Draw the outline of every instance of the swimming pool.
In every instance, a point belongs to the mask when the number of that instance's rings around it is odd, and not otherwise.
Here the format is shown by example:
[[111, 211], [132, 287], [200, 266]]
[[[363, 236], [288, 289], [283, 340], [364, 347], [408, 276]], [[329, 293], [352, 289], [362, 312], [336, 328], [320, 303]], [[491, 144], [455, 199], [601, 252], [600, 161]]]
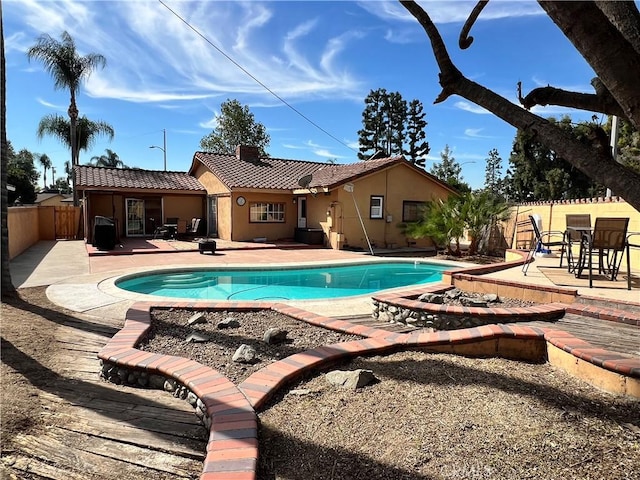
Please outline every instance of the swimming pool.
[[327, 299], [362, 295], [393, 288], [440, 281], [444, 270], [451, 269], [450, 265], [411, 261], [395, 261], [361, 264], [344, 264], [340, 265], [288, 268], [283, 267], [254, 269], [246, 268], [228, 268], [175, 270], [125, 276], [115, 282], [116, 287], [135, 293], [177, 298], [212, 300], [294, 300]]

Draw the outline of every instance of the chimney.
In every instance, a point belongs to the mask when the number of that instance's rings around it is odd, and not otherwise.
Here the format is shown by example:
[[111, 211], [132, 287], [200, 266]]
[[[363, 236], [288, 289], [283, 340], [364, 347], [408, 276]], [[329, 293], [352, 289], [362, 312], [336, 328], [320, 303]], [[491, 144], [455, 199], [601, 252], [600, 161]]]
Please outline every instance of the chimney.
[[259, 151], [258, 147], [252, 146], [238, 145], [236, 148], [236, 155], [237, 159], [250, 162], [256, 162], [259, 158]]

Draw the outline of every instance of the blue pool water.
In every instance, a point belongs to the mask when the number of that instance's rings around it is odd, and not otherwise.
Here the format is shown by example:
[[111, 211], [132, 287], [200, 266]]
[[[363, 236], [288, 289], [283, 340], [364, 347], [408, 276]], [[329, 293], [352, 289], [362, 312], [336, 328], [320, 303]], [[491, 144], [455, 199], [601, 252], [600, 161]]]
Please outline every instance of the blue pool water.
[[392, 288], [441, 281], [443, 271], [452, 267], [438, 264], [411, 262], [385, 262], [383, 263], [355, 264], [307, 268], [249, 269], [203, 269], [168, 271], [123, 277], [116, 282], [117, 287], [131, 292], [177, 298], [216, 300], [291, 300], [326, 299], [362, 295]]

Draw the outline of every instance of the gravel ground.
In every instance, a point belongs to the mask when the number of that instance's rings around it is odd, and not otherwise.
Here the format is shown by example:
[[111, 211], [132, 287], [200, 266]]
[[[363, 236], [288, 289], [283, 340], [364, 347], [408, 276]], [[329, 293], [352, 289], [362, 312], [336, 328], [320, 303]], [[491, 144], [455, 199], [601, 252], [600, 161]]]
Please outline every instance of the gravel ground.
[[[310, 391], [305, 394], [280, 393], [261, 414], [259, 480], [368, 479], [515, 479], [617, 479], [640, 480], [640, 402], [606, 394], [546, 364], [530, 364], [502, 359], [476, 359], [411, 351], [379, 357], [359, 358], [335, 369], [371, 369], [379, 381], [356, 391], [330, 386], [321, 373], [290, 387]], [[142, 347], [146, 350], [188, 357], [215, 368], [237, 383], [265, 365], [291, 354], [322, 344], [353, 340], [359, 337], [327, 331], [270, 311], [244, 312], [206, 312], [207, 324], [187, 326], [192, 310], [153, 310], [152, 328]], [[256, 348], [260, 362], [243, 366], [230, 361], [235, 349], [244, 342]], [[291, 341], [280, 345], [267, 345], [261, 340], [266, 329], [275, 326], [288, 330]], [[211, 337], [208, 343], [188, 343], [184, 340], [195, 330]], [[220, 320], [230, 317], [239, 321], [240, 328], [220, 330], [215, 327]], [[518, 302], [504, 300], [504, 305], [517, 306]]]
[[[189, 358], [219, 371], [236, 384], [240, 383], [254, 372], [280, 359], [318, 346], [361, 339], [355, 335], [347, 335], [312, 326], [269, 310], [237, 312], [216, 311], [204, 312], [208, 322], [189, 326], [188, 321], [193, 315], [194, 311], [179, 309], [153, 309], [151, 327], [146, 339], [137, 347], [143, 350]], [[254, 348], [257, 354], [257, 362], [252, 364], [244, 364], [233, 362], [232, 357], [237, 348], [244, 343]], [[281, 344], [269, 345], [263, 341], [264, 332], [271, 327], [278, 327], [287, 331], [287, 341]], [[217, 323], [228, 318], [236, 319], [241, 324], [239, 328], [217, 329]], [[210, 341], [203, 343], [186, 343], [187, 336], [195, 332], [208, 336]]]

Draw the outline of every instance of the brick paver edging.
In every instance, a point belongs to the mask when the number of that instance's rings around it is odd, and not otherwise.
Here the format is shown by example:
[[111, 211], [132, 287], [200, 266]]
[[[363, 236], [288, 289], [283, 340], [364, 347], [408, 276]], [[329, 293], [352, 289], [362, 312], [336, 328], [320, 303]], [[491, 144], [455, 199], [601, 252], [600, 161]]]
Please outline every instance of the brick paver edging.
[[[178, 382], [196, 395], [203, 406], [210, 431], [201, 480], [255, 480], [258, 455], [258, 428], [256, 413], [278, 389], [312, 369], [318, 369], [341, 359], [414, 348], [454, 353], [473, 352], [474, 345], [495, 341], [494, 353], [508, 356], [520, 354], [512, 341], [542, 343], [547, 342], [579, 359], [626, 377], [640, 378], [640, 360], [593, 347], [588, 343], [562, 331], [551, 329], [495, 324], [459, 330], [422, 333], [418, 331], [406, 334], [395, 333], [316, 314], [288, 305], [264, 302], [196, 302], [138, 302], [128, 310], [124, 327], [114, 335], [98, 355], [103, 363], [129, 369], [162, 375]], [[151, 325], [150, 310], [154, 308], [226, 309], [270, 309], [317, 326], [366, 337], [360, 340], [318, 347], [298, 353], [264, 367], [237, 386], [217, 371], [192, 360], [179, 357], [140, 351], [134, 347]], [[586, 307], [591, 312], [595, 307]]]

